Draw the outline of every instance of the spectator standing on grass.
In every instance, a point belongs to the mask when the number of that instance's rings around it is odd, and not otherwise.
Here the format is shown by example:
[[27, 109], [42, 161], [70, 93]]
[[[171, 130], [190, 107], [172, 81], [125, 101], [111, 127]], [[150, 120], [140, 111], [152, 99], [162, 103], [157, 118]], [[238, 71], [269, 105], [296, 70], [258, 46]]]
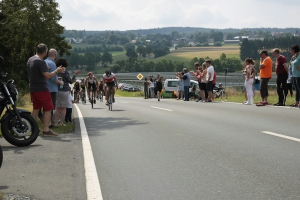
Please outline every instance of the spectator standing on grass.
[[293, 45], [291, 48], [292, 57], [291, 62], [292, 72], [296, 94], [295, 103], [291, 106], [295, 107], [300, 106], [299, 104], [300, 98], [300, 57], [299, 55], [300, 49], [298, 45]]
[[277, 86], [278, 102], [273, 106], [285, 106], [286, 98], [288, 91], [287, 87], [288, 71], [289, 71], [288, 68], [287, 61], [285, 57], [286, 56], [281, 55], [279, 49], [277, 48], [273, 50], [273, 55], [276, 59], [276, 69], [277, 79], [276, 84], [277, 82]]
[[184, 101], [189, 101], [189, 91], [191, 76], [190, 78], [190, 73], [189, 73], [187, 68], [184, 68], [183, 71], [184, 74], [182, 78], [183, 79], [184, 89]]
[[[76, 77], [80, 72], [80, 70], [77, 70], [71, 79], [69, 72], [67, 71], [66, 70], [64, 74], [60, 73], [59, 72], [58, 77], [62, 77], [61, 78], [64, 83], [64, 85], [63, 86], [59, 88], [59, 90], [57, 94], [56, 102], [55, 117], [55, 122], [54, 120], [55, 126], [58, 126], [58, 122], [60, 118], [60, 122], [59, 125], [61, 126], [65, 126], [65, 124], [63, 122], [65, 118], [66, 112], [66, 108], [67, 108], [69, 104], [70, 98], [69, 91], [70, 93], [71, 89], [69, 85], [70, 84], [74, 83], [75, 80], [76, 82]], [[56, 66], [62, 66], [66, 68], [68, 65], [68, 63], [66, 59], [61, 58], [56, 60]]]
[[261, 102], [258, 103], [257, 106], [263, 106], [268, 105], [268, 83], [269, 81], [272, 77], [272, 61], [270, 57], [268, 56], [268, 52], [265, 50], [264, 50], [260, 52], [261, 57], [260, 60], [260, 86]]
[[202, 65], [202, 66], [199, 71], [200, 71], [199, 76], [201, 80], [200, 87], [199, 85], [200, 89], [200, 95], [202, 100], [200, 101], [204, 103], [208, 100], [208, 93], [206, 89], [207, 80], [206, 78], [207, 70], [205, 61]]
[[65, 122], [67, 123], [71, 123], [72, 121], [72, 113], [73, 103], [75, 102], [74, 99], [74, 95], [73, 97], [70, 91], [69, 94], [69, 98], [68, 105], [66, 109]]
[[143, 83], [144, 89], [144, 94], [145, 98], [143, 99], [148, 99], [149, 84], [149, 82], [146, 77]]
[[58, 134], [50, 130], [49, 127], [51, 119], [51, 112], [54, 108], [50, 92], [49, 91], [46, 80], [53, 77], [59, 73], [65, 73], [65, 68], [60, 65], [53, 71], [50, 73], [46, 63], [43, 59], [47, 54], [48, 47], [44, 44], [39, 44], [36, 49], [36, 54], [29, 59], [27, 63], [27, 67], [29, 78], [29, 85], [33, 106], [33, 110], [32, 115], [35, 120], [37, 120], [39, 110], [43, 107], [44, 114], [44, 118], [43, 135], [48, 136], [57, 136]]
[[[201, 78], [200, 73], [201, 75], [200, 67], [198, 62], [194, 63], [194, 64], [196, 71], [197, 72], [191, 71], [190, 73], [197, 78], [199, 87], [199, 89], [201, 89], [200, 86], [201, 82]], [[195, 101], [198, 102], [199, 102], [201, 97], [201, 95], [199, 95], [199, 99]]]
[[245, 65], [245, 85], [247, 96], [247, 101], [243, 103], [246, 105], [249, 105], [253, 104], [254, 99], [253, 98], [253, 85], [256, 72], [254, 65], [256, 65], [255, 64], [252, 58], [246, 58], [245, 63], [246, 67]]
[[205, 61], [207, 68], [206, 80], [207, 80], [206, 88], [208, 93], [208, 101], [206, 102], [212, 102], [213, 96], [213, 84], [212, 84], [214, 76], [214, 68], [211, 64], [211, 59], [210, 61], [209, 59]]

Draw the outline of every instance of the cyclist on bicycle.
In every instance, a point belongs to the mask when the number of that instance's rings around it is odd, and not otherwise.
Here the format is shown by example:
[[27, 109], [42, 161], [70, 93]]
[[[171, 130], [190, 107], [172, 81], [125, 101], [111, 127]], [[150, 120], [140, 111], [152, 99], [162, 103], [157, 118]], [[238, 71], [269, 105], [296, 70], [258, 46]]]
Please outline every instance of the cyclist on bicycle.
[[91, 90], [93, 93], [94, 98], [93, 100], [95, 105], [96, 103], [96, 98], [95, 100], [96, 94], [96, 93], [98, 82], [97, 78], [94, 76], [92, 72], [89, 72], [88, 75], [85, 80], [85, 85], [87, 89], [89, 101], [91, 102], [90, 93]]
[[[85, 80], [86, 79], [82, 78], [80, 84], [80, 89], [79, 94], [82, 100], [85, 99], [85, 91], [86, 89], [85, 84]], [[83, 97], [84, 94], [84, 99]]]
[[115, 90], [115, 86], [117, 83], [117, 79], [114, 73], [111, 72], [111, 70], [106, 70], [104, 75], [103, 73], [103, 78], [104, 84], [107, 84], [105, 85], [109, 87], [106, 87], [106, 91], [105, 95], [106, 105], [108, 105], [108, 99], [110, 87], [112, 87], [113, 91], [113, 104], [115, 101], [115, 97], [114, 99], [115, 92], [116, 88]]
[[74, 99], [76, 103], [79, 102], [79, 96], [80, 88], [80, 84], [79, 80], [77, 80], [74, 85], [73, 89], [74, 93]]
[[99, 93], [100, 96], [102, 93], [102, 96], [105, 96], [104, 89], [104, 84], [103, 79], [101, 79], [99, 85], [98, 89]]

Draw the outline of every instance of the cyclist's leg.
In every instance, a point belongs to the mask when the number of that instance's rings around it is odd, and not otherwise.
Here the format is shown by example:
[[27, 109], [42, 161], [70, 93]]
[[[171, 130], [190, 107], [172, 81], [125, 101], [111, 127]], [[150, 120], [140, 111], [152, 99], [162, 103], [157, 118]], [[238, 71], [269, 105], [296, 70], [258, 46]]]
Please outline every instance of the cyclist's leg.
[[105, 89], [106, 93], [105, 94], [105, 100], [108, 101], [109, 88], [110, 90], [109, 86], [106, 86]]
[[115, 86], [112, 86], [113, 96], [113, 104], [115, 101], [115, 92], [116, 90]]

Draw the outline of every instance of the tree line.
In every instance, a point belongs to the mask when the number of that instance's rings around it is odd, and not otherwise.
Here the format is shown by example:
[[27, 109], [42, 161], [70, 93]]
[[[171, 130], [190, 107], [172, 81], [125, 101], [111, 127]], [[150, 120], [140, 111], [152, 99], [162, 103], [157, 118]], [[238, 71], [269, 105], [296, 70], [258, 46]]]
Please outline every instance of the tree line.
[[228, 68], [228, 72], [233, 72], [242, 70], [242, 64], [240, 59], [236, 58], [227, 58], [223, 52], [219, 59], [212, 59], [208, 57], [202, 58], [198, 58], [196, 57], [191, 60], [189, 66], [185, 66], [183, 62], [174, 61], [163, 59], [159, 61], [155, 62], [151, 61], [148, 61], [144, 59], [141, 60], [136, 58], [130, 58], [126, 60], [117, 61], [110, 69], [115, 73], [141, 72], [181, 72], [184, 67], [188, 67], [190, 70], [194, 70], [194, 63], [197, 62], [201, 65], [204, 61], [208, 59], [212, 60], [212, 64], [216, 72], [220, 73], [224, 72], [224, 68]]
[[251, 40], [245, 39], [243, 40], [240, 49], [240, 56], [241, 60], [245, 60], [248, 56], [249, 57], [255, 60], [259, 60], [260, 58], [259, 52], [263, 50], [267, 50], [271, 53], [273, 48], [278, 48], [281, 50], [281, 54], [285, 56], [286, 56], [287, 60], [290, 60], [291, 56], [290, 50], [291, 46], [296, 44], [300, 44], [300, 37], [296, 37], [292, 36], [293, 37], [288, 37], [270, 38], [266, 38], [263, 40]]
[[80, 47], [77, 48], [76, 46], [73, 50], [73, 52], [80, 53], [85, 53], [89, 52], [93, 53], [98, 52], [111, 52], [124, 51], [124, 48], [120, 46], [108, 46], [104, 44], [101, 46], [95, 46], [82, 48]]

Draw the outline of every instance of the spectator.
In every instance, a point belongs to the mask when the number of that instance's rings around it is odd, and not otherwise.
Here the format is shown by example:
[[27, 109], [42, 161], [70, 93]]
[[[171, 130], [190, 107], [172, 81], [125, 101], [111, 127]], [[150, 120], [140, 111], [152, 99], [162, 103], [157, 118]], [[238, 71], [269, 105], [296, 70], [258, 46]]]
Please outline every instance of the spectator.
[[208, 101], [206, 102], [212, 102], [213, 96], [213, 86], [212, 84], [214, 76], [214, 68], [211, 64], [211, 59], [210, 61], [209, 59], [205, 61], [207, 68], [206, 80], [207, 80], [206, 88], [208, 93]]
[[[199, 63], [197, 62], [195, 63], [194, 64], [196, 71], [196, 73], [192, 71], [190, 73], [197, 78], [199, 87], [200, 90], [201, 79], [200, 75], [201, 71], [200, 70]], [[195, 101], [198, 102], [199, 102], [201, 97], [201, 95], [199, 95], [199, 99]]]
[[149, 78], [150, 82], [150, 90], [151, 98], [154, 98], [155, 93], [154, 92], [154, 83], [153, 76], [152, 74]]
[[65, 122], [67, 123], [71, 123], [72, 121], [72, 110], [73, 104], [75, 101], [74, 102], [74, 98], [71, 93], [70, 91], [69, 94], [69, 98], [68, 105], [66, 109]]
[[50, 73], [46, 63], [43, 59], [47, 54], [48, 47], [44, 44], [39, 44], [36, 49], [36, 54], [29, 59], [27, 63], [27, 67], [29, 78], [29, 84], [31, 96], [33, 104], [33, 110], [32, 115], [35, 120], [37, 120], [39, 109], [43, 108], [44, 113], [44, 117], [43, 136], [57, 136], [58, 134], [50, 130], [49, 128], [51, 117], [51, 112], [54, 108], [52, 100], [51, 95], [48, 88], [46, 79], [50, 79], [59, 73], [65, 73], [65, 67], [60, 66], [56, 69]]
[[200, 95], [203, 103], [207, 101], [208, 99], [208, 93], [206, 88], [207, 80], [206, 78], [207, 70], [205, 61], [202, 65], [201, 69], [200, 67], [200, 72], [199, 76], [201, 80], [200, 87]]
[[146, 77], [145, 80], [143, 83], [144, 89], [144, 93], [145, 99], [148, 99], [149, 83], [149, 82]]
[[295, 103], [291, 106], [295, 107], [299, 106], [300, 94], [300, 57], [299, 55], [300, 49], [298, 45], [293, 45], [291, 48], [291, 52], [293, 56], [292, 55], [291, 63], [293, 79], [294, 81], [294, 85], [296, 93], [296, 96]]
[[255, 75], [255, 71], [256, 73], [254, 66], [255, 64], [252, 58], [248, 58], [245, 60], [245, 64], [246, 66], [244, 72], [245, 70], [245, 85], [247, 96], [247, 101], [243, 104], [247, 105], [251, 105], [252, 104], [254, 100], [253, 99], [253, 86]]
[[178, 81], [177, 96], [177, 100], [183, 99], [184, 87], [183, 77], [184, 73], [183, 72], [179, 72], [177, 73]]
[[289, 92], [290, 90], [290, 94], [292, 98], [293, 96], [293, 83], [292, 85], [293, 81], [292, 72], [292, 68], [290, 64], [289, 67], [289, 75], [287, 81], [287, 88]]
[[183, 69], [184, 75], [183, 75], [184, 91], [184, 101], [189, 101], [189, 93], [190, 81], [191, 77], [190, 79], [190, 73], [189, 73], [187, 68], [185, 68]]
[[[62, 126], [64, 126], [63, 122], [65, 118], [66, 112], [66, 108], [67, 108], [69, 104], [70, 98], [69, 92], [71, 91], [69, 84], [72, 84], [76, 79], [76, 77], [80, 72], [81, 71], [77, 70], [71, 79], [68, 71], [65, 71], [65, 73], [60, 73], [59, 72], [58, 77], [61, 77], [64, 84], [63, 86], [59, 88], [57, 95], [56, 103], [55, 118], [55, 122], [54, 120], [55, 126], [58, 126], [58, 122], [60, 117], [60, 121], [59, 125]], [[61, 58], [57, 60], [56, 61], [56, 66], [62, 66], [66, 68], [68, 65], [68, 63], [66, 59]]]
[[281, 55], [279, 49], [277, 48], [273, 50], [273, 55], [276, 59], [276, 63], [277, 85], [278, 103], [274, 104], [274, 106], [285, 106], [286, 98], [288, 91], [287, 86], [288, 72], [288, 68], [287, 61], [285, 57], [286, 56]]
[[163, 77], [159, 74], [157, 75], [156, 84], [156, 88], [158, 101], [160, 101], [162, 88], [162, 79]]
[[270, 57], [268, 56], [268, 52], [265, 50], [264, 50], [260, 52], [261, 57], [260, 60], [260, 86], [261, 102], [258, 103], [257, 106], [264, 106], [268, 104], [268, 83], [269, 81], [272, 77], [272, 61]]
[[78, 103], [80, 98], [80, 83], [81, 81], [80, 80], [76, 80], [76, 81], [73, 87], [73, 95], [74, 93], [73, 97], [76, 103]]

